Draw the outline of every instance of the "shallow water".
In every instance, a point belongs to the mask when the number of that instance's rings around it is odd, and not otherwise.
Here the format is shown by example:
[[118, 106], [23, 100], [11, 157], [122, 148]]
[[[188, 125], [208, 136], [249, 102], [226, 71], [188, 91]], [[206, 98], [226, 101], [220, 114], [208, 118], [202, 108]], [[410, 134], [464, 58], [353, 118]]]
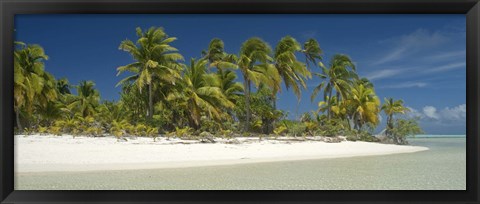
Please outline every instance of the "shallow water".
[[449, 138], [429, 136], [425, 138], [409, 138], [410, 144], [429, 147], [430, 150], [421, 152], [390, 155], [314, 160], [262, 163], [221, 166], [199, 167], [172, 169], [109, 171], [86, 172], [80, 173], [27, 173], [15, 175], [15, 190], [22, 190], [160, 190], [223, 189], [261, 189], [284, 190], [414, 190], [466, 190], [466, 139], [462, 137]]

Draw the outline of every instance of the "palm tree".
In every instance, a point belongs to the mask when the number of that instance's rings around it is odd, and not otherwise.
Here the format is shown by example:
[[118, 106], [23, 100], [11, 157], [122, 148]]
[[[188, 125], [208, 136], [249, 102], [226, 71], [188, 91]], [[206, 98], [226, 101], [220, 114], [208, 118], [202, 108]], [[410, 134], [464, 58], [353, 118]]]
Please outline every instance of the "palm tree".
[[319, 65], [322, 69], [322, 73], [314, 73], [323, 81], [314, 88], [312, 93], [311, 100], [313, 101], [320, 91], [323, 89], [324, 95], [324, 99], [327, 103], [328, 108], [327, 111], [327, 116], [329, 120], [331, 117], [331, 102], [333, 90], [335, 90], [337, 95], [337, 100], [340, 101], [346, 98], [349, 90], [352, 83], [352, 79], [359, 78], [355, 72], [355, 65], [347, 55], [339, 54], [333, 55], [333, 57], [328, 68], [324, 66], [320, 61]]
[[[254, 37], [249, 39], [242, 44], [237, 63], [240, 70], [241, 70], [243, 77], [246, 112], [245, 131], [249, 130], [251, 116], [250, 103], [251, 83], [253, 82], [257, 87], [261, 83], [265, 83], [272, 87], [279, 86], [278, 80], [272, 80], [268, 77], [275, 77], [276, 68], [269, 63], [273, 60], [270, 55], [271, 49], [269, 45], [261, 39], [256, 37]], [[278, 71], [277, 74], [278, 77]]]
[[75, 88], [77, 88], [77, 96], [71, 96], [69, 100], [69, 103], [67, 107], [71, 110], [76, 110], [82, 117], [93, 116], [94, 113], [96, 113], [96, 107], [98, 106], [100, 98], [99, 93], [98, 91], [94, 89], [95, 84], [91, 81], [81, 81], [79, 85]]
[[237, 62], [237, 57], [232, 54], [227, 54], [224, 50], [224, 42], [218, 38], [213, 38], [209, 44], [207, 51], [202, 51], [203, 59], [208, 60], [210, 67], [217, 67], [217, 74], [208, 74], [204, 77], [208, 77], [207, 82], [212, 86], [220, 87], [223, 93], [230, 101], [234, 102], [238, 96], [243, 90], [241, 83], [234, 81], [237, 77], [235, 72], [229, 69], [238, 69], [238, 67], [235, 63]]
[[322, 60], [322, 56], [323, 52], [319, 44], [315, 39], [311, 38], [304, 43], [304, 46], [302, 52], [304, 53], [306, 60], [305, 62], [308, 68], [310, 69], [310, 63], [315, 64], [313, 65], [317, 64], [317, 60]]
[[347, 100], [352, 107], [353, 111], [354, 129], [360, 130], [365, 123], [369, 123], [375, 125], [379, 124], [379, 119], [378, 114], [380, 111], [380, 101], [372, 88], [365, 87], [362, 83], [356, 83], [352, 88], [351, 93]]
[[148, 88], [148, 107], [147, 118], [152, 120], [154, 103], [153, 101], [154, 83], [158, 84], [165, 83], [174, 84], [180, 77], [181, 67], [178, 62], [179, 60], [183, 60], [183, 56], [177, 52], [178, 50], [169, 44], [177, 39], [174, 37], [170, 37], [164, 32], [163, 28], [158, 28], [152, 27], [146, 31], [144, 33], [141, 28], [137, 28], [136, 32], [138, 39], [136, 43], [129, 40], [124, 40], [120, 45], [119, 49], [123, 50], [130, 53], [136, 62], [123, 66], [117, 68], [118, 73], [117, 76], [126, 71], [132, 72], [134, 74], [121, 80], [116, 86], [129, 82], [135, 82], [141, 93], [145, 86]]
[[235, 105], [224, 95], [219, 87], [210, 86], [205, 77], [206, 75], [208, 61], [204, 59], [199, 60], [191, 59], [190, 66], [186, 67], [181, 84], [181, 89], [182, 91], [170, 96], [171, 99], [175, 99], [182, 98], [187, 101], [186, 106], [186, 110], [189, 114], [189, 125], [195, 129], [199, 129], [200, 125], [200, 119], [203, 113], [216, 120], [220, 120], [221, 118], [222, 108], [231, 108]]
[[360, 84], [364, 86], [366, 88], [368, 88], [373, 89], [374, 87], [372, 82], [368, 79], [364, 77], [360, 78], [360, 79], [355, 81], [359, 86]]
[[53, 75], [47, 72], [44, 72], [42, 79], [43, 83], [43, 87], [40, 94], [37, 95], [34, 102], [42, 106], [46, 106], [49, 102], [54, 101], [56, 100], [58, 96], [58, 92], [56, 88], [56, 81]]
[[219, 73], [213, 73], [207, 74], [205, 75], [205, 79], [210, 86], [212, 86], [220, 88], [225, 97], [232, 102], [235, 103], [235, 102], [244, 90], [244, 89], [243, 85], [239, 82], [235, 81], [237, 77], [236, 73], [234, 71], [230, 70], [225, 70], [227, 71], [222, 71]]
[[[293, 38], [288, 35], [280, 40], [275, 49], [274, 59], [275, 61], [275, 66], [284, 82], [287, 90], [288, 90], [291, 86], [299, 101], [301, 96], [301, 92], [300, 87], [306, 88], [305, 80], [311, 77], [311, 74], [303, 63], [299, 62], [296, 58], [295, 53], [302, 51], [299, 43]], [[274, 90], [274, 98], [275, 96], [277, 90]], [[275, 104], [275, 98], [274, 101]]]
[[[403, 106], [403, 101], [401, 100], [395, 100], [392, 98], [384, 98], [385, 101], [381, 108], [381, 109], [387, 116], [387, 123], [386, 134], [387, 136], [391, 136], [391, 131], [394, 127], [393, 120], [393, 118], [395, 114], [405, 114], [409, 109]], [[397, 139], [395, 135], [393, 135], [393, 136], [396, 142], [398, 140]]]
[[224, 51], [224, 43], [221, 39], [217, 38], [213, 38], [209, 44], [208, 48], [206, 51], [202, 51], [203, 59], [209, 59], [207, 60], [211, 63], [219, 61], [223, 61], [226, 55], [226, 54]]
[[148, 93], [144, 91], [145, 92], [140, 91], [136, 84], [131, 82], [132, 83], [126, 83], [122, 84], [122, 90], [120, 93], [120, 101], [124, 106], [128, 115], [129, 119], [136, 121], [140, 119], [144, 119], [144, 113], [147, 112], [148, 104]]
[[57, 96], [55, 90], [51, 90], [54, 79], [53, 76], [44, 71], [44, 61], [49, 59], [40, 45], [27, 45], [22, 42], [14, 42], [18, 46], [14, 52], [14, 108], [16, 116], [16, 122], [18, 131], [22, 131], [22, 127], [20, 119], [20, 112], [24, 109], [29, 113], [33, 112], [34, 103], [35, 104], [41, 101], [44, 106], [46, 102], [55, 100]]
[[129, 112], [125, 107], [125, 106], [122, 101], [117, 102], [117, 103], [109, 101], [105, 101], [97, 108], [98, 110], [98, 117], [100, 122], [101, 122], [106, 125], [108, 130], [111, 125], [110, 122], [115, 121], [121, 121], [126, 119]]
[[49, 101], [45, 106], [39, 105], [37, 105], [36, 110], [36, 112], [45, 123], [45, 125], [50, 126], [54, 120], [58, 119], [62, 117], [64, 113], [63, 110], [65, 105], [61, 102], [53, 101]]
[[59, 93], [63, 95], [67, 94], [71, 94], [70, 87], [71, 87], [69, 83], [68, 79], [64, 78], [62, 78], [58, 80], [56, 84], [57, 89]]

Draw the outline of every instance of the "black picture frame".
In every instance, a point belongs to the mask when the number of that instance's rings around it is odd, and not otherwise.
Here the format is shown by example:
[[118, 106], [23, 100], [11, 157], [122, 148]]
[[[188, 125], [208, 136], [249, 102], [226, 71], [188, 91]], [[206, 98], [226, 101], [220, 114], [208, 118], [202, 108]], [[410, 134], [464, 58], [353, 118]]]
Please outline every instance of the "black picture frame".
[[[479, 193], [480, 173], [478, 168], [480, 143], [479, 136], [479, 95], [480, 65], [480, 4], [478, 0], [319, 0], [217, 0], [115, 0], [80, 1], [56, 0], [0, 0], [1, 23], [0, 28], [1, 33], [0, 106], [0, 157], [0, 203], [167, 203], [269, 203], [433, 203], [480, 203]], [[467, 54], [467, 76], [466, 81], [467, 99], [467, 135], [467, 190], [463, 191], [310, 191], [14, 191], [14, 187], [13, 88], [13, 31], [15, 14], [52, 14], [54, 13], [69, 14], [166, 13], [207, 13], [224, 14], [228, 13], [243, 14], [279, 13], [290, 14], [320, 13], [337, 14], [465, 14], [467, 30], [466, 42]]]

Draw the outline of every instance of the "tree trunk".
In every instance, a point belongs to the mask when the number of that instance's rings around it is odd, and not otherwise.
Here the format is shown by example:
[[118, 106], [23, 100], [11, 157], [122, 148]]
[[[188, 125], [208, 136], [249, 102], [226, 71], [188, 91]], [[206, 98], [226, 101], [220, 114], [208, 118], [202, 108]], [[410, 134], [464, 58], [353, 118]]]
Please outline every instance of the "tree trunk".
[[[276, 119], [271, 119], [269, 125], [268, 123], [268, 127], [267, 134], [268, 134], [272, 133], [276, 123], [277, 122]], [[277, 101], [276, 94], [272, 96], [273, 104], [273, 110], [276, 111], [277, 109]]]
[[148, 116], [148, 120], [151, 120], [153, 116], [153, 94], [152, 85], [150, 84], [148, 85], [149, 91], [149, 105]]
[[16, 112], [15, 110], [16, 117], [16, 121], [19, 134], [20, 133], [21, 133], [23, 129], [22, 128], [20, 121], [20, 117], [19, 110], [17, 110]]
[[391, 133], [390, 129], [391, 130], [393, 125], [392, 124], [392, 117], [390, 114], [387, 119], [387, 127], [386, 132], [387, 136], [392, 136], [390, 135]]
[[244, 78], [244, 82], [245, 98], [246, 116], [245, 131], [246, 132], [250, 131], [249, 130], [250, 120], [250, 85], [250, 81], [245, 76]]
[[333, 87], [331, 90], [330, 88], [329, 95], [327, 109], [327, 119], [330, 120], [331, 118], [331, 105], [332, 97], [332, 93]]

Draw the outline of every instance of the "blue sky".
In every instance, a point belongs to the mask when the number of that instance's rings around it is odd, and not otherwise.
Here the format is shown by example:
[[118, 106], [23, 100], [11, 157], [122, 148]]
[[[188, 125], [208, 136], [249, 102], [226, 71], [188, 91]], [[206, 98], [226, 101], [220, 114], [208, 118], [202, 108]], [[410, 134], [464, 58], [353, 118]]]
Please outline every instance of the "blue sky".
[[[408, 115], [421, 117], [420, 123], [427, 134], [465, 134], [466, 98], [466, 62], [465, 15], [459, 15], [17, 15], [15, 19], [15, 39], [26, 43], [42, 45], [50, 58], [46, 63], [46, 69], [58, 78], [67, 77], [72, 84], [76, 84], [81, 80], [94, 80], [103, 100], [118, 100], [120, 89], [114, 87], [122, 76], [116, 78], [116, 67], [132, 63], [131, 55], [117, 48], [121, 41], [127, 39], [136, 40], [135, 28], [140, 27], [145, 29], [152, 26], [163, 27], [168, 34], [179, 39], [172, 44], [178, 48], [187, 60], [193, 57], [199, 58], [202, 50], [207, 48], [209, 41], [216, 36], [225, 42], [226, 51], [230, 53], [238, 53], [241, 43], [247, 39], [254, 36], [262, 38], [273, 47], [283, 36], [290, 35], [302, 43], [307, 39], [312, 37], [318, 40], [325, 53], [324, 60], [325, 65], [333, 54], [340, 53], [349, 55], [356, 64], [359, 74], [372, 80], [380, 98], [391, 97], [404, 100], [406, 105], [413, 110]], [[315, 110], [320, 96], [314, 103], [310, 102], [311, 89], [320, 82], [316, 77], [308, 82], [308, 90], [303, 91], [302, 98], [298, 105], [293, 93], [284, 89], [279, 95], [278, 108], [288, 111], [292, 119], [298, 113]], [[378, 130], [384, 127], [384, 118]], [[318, 73], [318, 68], [313, 69]]]

